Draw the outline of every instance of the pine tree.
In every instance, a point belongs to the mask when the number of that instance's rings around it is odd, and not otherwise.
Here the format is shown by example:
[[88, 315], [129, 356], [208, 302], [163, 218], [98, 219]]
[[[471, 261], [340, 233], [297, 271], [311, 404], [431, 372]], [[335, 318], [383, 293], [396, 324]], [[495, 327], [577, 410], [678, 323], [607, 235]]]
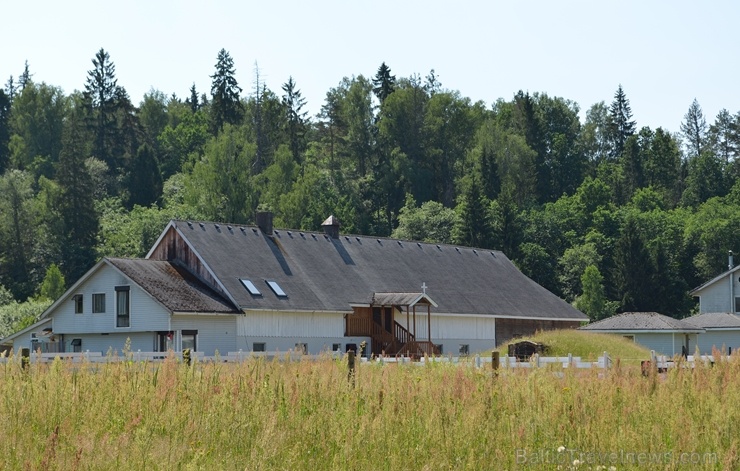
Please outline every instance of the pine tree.
[[383, 62], [379, 68], [375, 76], [372, 81], [374, 86], [373, 91], [380, 102], [382, 104], [389, 95], [394, 92], [396, 79], [395, 76], [391, 75], [391, 69]]
[[462, 199], [458, 206], [457, 210], [459, 215], [458, 223], [454, 229], [453, 237], [456, 243], [472, 247], [488, 248], [488, 242], [490, 238], [491, 228], [490, 220], [487, 209], [487, 200], [482, 194], [479, 181], [474, 177], [466, 187], [462, 195]]
[[301, 91], [296, 89], [296, 85], [291, 76], [288, 82], [282, 85], [282, 89], [285, 93], [282, 99], [282, 103], [285, 109], [286, 115], [286, 122], [287, 132], [294, 161], [300, 162], [300, 155], [304, 148], [304, 140], [306, 129], [306, 118], [307, 112], [303, 111], [306, 101], [301, 95]]
[[243, 112], [239, 94], [242, 90], [238, 85], [235, 75], [234, 62], [230, 55], [225, 49], [221, 49], [218, 54], [215, 73], [211, 76], [212, 80], [211, 92], [212, 98], [211, 106], [212, 122], [214, 133], [221, 132], [225, 123], [236, 124], [241, 121]]
[[686, 140], [687, 146], [687, 154], [692, 158], [696, 158], [704, 151], [706, 142], [707, 132], [707, 124], [700, 105], [696, 99], [694, 99], [689, 109], [685, 115], [680, 127], [682, 134]]
[[609, 135], [611, 143], [611, 157], [617, 158], [622, 154], [627, 139], [635, 133], [636, 127], [636, 122], [631, 120], [632, 116], [629, 100], [627, 99], [621, 84], [620, 84], [617, 91], [614, 96], [614, 100], [609, 108], [608, 125]]
[[654, 298], [655, 292], [653, 288], [654, 270], [650, 255], [641, 236], [635, 220], [630, 218], [626, 223], [616, 244], [614, 257], [615, 271], [615, 287], [620, 300], [621, 312], [635, 311], [650, 311], [656, 309], [657, 304]]

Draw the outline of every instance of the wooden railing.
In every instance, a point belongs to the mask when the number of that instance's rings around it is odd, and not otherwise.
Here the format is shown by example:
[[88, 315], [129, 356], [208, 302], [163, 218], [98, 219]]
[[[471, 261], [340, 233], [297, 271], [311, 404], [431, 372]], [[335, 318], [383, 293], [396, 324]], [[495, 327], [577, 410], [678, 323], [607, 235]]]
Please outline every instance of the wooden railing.
[[352, 315], [346, 315], [346, 327], [345, 336], [370, 336], [372, 333], [372, 326], [373, 322], [372, 319], [365, 317], [359, 317]]
[[415, 336], [412, 334], [404, 327], [397, 322], [394, 321], [394, 325], [395, 335], [396, 339], [398, 339], [400, 343], [405, 344], [411, 341], [415, 340]]
[[432, 356], [433, 355], [440, 355], [439, 349], [430, 341], [414, 341], [407, 342], [396, 354], [400, 355], [412, 357], [420, 357], [426, 355]]

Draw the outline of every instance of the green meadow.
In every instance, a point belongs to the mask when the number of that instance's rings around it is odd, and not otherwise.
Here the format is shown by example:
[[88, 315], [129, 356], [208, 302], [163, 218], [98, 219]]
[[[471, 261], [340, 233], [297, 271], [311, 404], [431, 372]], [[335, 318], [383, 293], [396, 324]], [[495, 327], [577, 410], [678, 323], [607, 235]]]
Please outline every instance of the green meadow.
[[662, 375], [643, 376], [638, 366], [620, 365], [607, 371], [549, 368], [499, 371], [467, 365], [433, 364], [424, 365], [359, 364], [354, 379], [349, 381], [346, 360], [271, 362], [252, 360], [237, 364], [197, 362], [189, 366], [170, 358], [160, 363], [124, 361], [99, 364], [74, 364], [58, 360], [23, 368], [16, 357], [0, 365], [0, 417], [2, 421], [0, 469], [21, 470], [282, 470], [289, 470], [598, 469], [737, 469], [740, 465], [740, 437], [734, 432], [740, 425], [740, 361], [721, 361], [713, 367], [677, 368]]

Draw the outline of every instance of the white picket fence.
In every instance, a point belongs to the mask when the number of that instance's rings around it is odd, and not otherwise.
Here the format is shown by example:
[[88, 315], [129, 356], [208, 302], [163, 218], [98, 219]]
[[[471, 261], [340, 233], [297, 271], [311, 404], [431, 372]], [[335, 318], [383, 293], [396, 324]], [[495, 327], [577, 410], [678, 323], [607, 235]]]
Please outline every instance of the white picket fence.
[[[147, 352], [137, 351], [124, 354], [104, 355], [100, 352], [88, 352], [42, 353], [32, 353], [29, 357], [29, 363], [48, 363], [58, 359], [75, 363], [101, 363], [122, 361], [151, 362], [163, 361], [171, 355], [177, 360], [182, 361], [182, 352]], [[260, 358], [269, 361], [315, 361], [328, 358], [339, 359], [345, 356], [340, 352], [332, 352], [316, 355], [311, 355], [293, 351], [253, 352], [238, 351], [216, 356], [206, 356], [201, 352], [191, 352], [191, 360], [198, 362], [213, 362], [238, 363]], [[547, 367], [549, 365], [567, 368], [594, 368], [605, 369], [610, 367], [612, 363], [611, 359], [605, 351], [595, 362], [585, 361], [580, 357], [570, 355], [563, 357], [546, 357], [535, 354], [527, 361], [520, 361], [515, 357], [501, 356], [499, 360], [499, 368], [503, 369]], [[363, 357], [357, 357], [358, 363], [377, 364], [404, 364], [422, 366], [429, 363], [468, 366], [479, 368], [492, 368], [492, 356], [473, 355], [461, 357], [445, 356], [425, 357], [415, 360], [408, 357], [389, 357], [381, 356], [370, 359]], [[21, 357], [17, 355], [12, 357], [0, 357], [0, 364], [12, 361], [21, 362]], [[659, 367], [670, 362], [658, 362]]]
[[699, 356], [690, 355], [679, 361], [675, 361], [674, 357], [670, 357], [663, 355], [657, 355], [653, 349], [651, 353], [650, 365], [656, 365], [658, 370], [665, 370], [679, 366], [679, 365], [686, 368], [695, 368], [700, 361], [705, 366], [712, 366], [717, 360], [724, 361], [729, 361], [734, 357], [726, 355], [716, 357], [712, 355], [697, 355]]

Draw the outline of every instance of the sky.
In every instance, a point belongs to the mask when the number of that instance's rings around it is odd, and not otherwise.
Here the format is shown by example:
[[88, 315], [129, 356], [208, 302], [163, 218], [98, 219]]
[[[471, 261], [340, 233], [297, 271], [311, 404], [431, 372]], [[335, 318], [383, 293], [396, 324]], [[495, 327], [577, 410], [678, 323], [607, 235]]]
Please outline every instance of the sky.
[[21, 73], [27, 60], [33, 80], [61, 87], [65, 93], [83, 89], [95, 52], [104, 47], [115, 65], [117, 79], [137, 105], [151, 89], [186, 98], [193, 83], [200, 94], [209, 90], [218, 52], [224, 47], [234, 59], [237, 79], [245, 94], [252, 93], [256, 66], [265, 85], [281, 97], [281, 86], [292, 76], [312, 116], [318, 113], [328, 92], [345, 77], [374, 75], [384, 61], [396, 77], [425, 76], [434, 68], [442, 87], [489, 106], [499, 99], [510, 100], [518, 90], [545, 93], [577, 102], [584, 120], [587, 109], [600, 101], [610, 104], [619, 85], [623, 86], [638, 127], [647, 126], [677, 132], [692, 101], [697, 99], [710, 125], [723, 107], [733, 114], [740, 112], [740, 36], [737, 32], [740, 2], [721, 0], [711, 2], [624, 0], [567, 1], [563, 0], [521, 1], [356, 0], [266, 1], [130, 0], [117, 2], [101, 0], [31, 0], [3, 2], [0, 35], [0, 84]]

